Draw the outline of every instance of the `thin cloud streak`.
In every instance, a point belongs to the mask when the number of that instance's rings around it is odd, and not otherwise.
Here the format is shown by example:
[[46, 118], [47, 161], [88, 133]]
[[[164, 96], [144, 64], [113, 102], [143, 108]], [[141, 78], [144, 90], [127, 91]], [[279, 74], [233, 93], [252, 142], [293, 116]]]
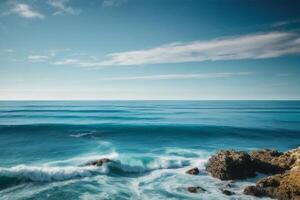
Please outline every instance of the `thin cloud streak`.
[[46, 17], [42, 14], [38, 12], [33, 10], [30, 6], [24, 3], [15, 3], [14, 2], [13, 7], [7, 14], [16, 14], [20, 16], [21, 17], [29, 19], [42, 19]]
[[78, 9], [73, 8], [70, 6], [66, 6], [66, 3], [70, 1], [68, 0], [48, 0], [48, 4], [51, 6], [55, 9], [57, 10], [52, 14], [55, 15], [60, 15], [65, 14], [72, 15], [76, 15], [80, 14], [81, 11]]
[[103, 0], [102, 2], [102, 6], [105, 7], [111, 7], [120, 6], [122, 4], [127, 2], [127, 0]]
[[116, 65], [138, 65], [155, 64], [172, 63], [195, 62], [208, 61], [229, 60], [252, 59], [260, 59], [280, 57], [284, 55], [297, 54], [300, 52], [300, 38], [298, 33], [288, 32], [268, 32], [270, 33], [265, 33], [250, 35], [204, 41], [197, 41], [186, 43], [177, 42], [145, 50], [131, 51], [115, 53], [107, 55], [108, 59], [100, 62], [92, 62], [78, 63], [79, 66], [84, 67], [113, 66]]
[[208, 73], [188, 74], [174, 74], [156, 75], [142, 76], [122, 77], [114, 77], [102, 79], [103, 80], [109, 81], [113, 81], [117, 80], [118, 81], [137, 80], [166, 80], [185, 79], [200, 79], [219, 78], [226, 78], [236, 76], [241, 76], [253, 74], [252, 72], [224, 72], [220, 73]]

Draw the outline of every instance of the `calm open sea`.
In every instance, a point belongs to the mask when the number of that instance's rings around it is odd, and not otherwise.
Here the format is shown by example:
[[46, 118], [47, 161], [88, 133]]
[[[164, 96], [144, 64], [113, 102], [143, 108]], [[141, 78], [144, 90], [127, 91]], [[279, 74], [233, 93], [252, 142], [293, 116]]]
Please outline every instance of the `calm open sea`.
[[[255, 179], [234, 182], [231, 190], [236, 191], [236, 195], [229, 197], [222, 194], [219, 189], [224, 183], [213, 178], [203, 171], [197, 177], [185, 174], [186, 169], [196, 166], [203, 170], [206, 162], [210, 155], [221, 149], [239, 149], [248, 151], [259, 148], [275, 148], [282, 151], [300, 146], [300, 101], [0, 101], [0, 200], [31, 199], [50, 199], [65, 200], [88, 199], [222, 199], [256, 199], [242, 194], [243, 187], [255, 181]], [[89, 161], [104, 157], [114, 159], [114, 163], [99, 167], [83, 166]], [[187, 186], [202, 186], [207, 192], [194, 194], [186, 192]]]

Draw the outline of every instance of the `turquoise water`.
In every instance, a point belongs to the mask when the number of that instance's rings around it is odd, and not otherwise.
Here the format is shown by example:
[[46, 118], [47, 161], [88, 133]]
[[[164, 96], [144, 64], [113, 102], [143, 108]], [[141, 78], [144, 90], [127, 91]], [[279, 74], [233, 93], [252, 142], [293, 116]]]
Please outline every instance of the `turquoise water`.
[[[19, 101], [15, 102], [1, 101], [0, 106], [0, 199], [63, 199], [67, 200], [88, 199], [256, 199], [242, 194], [243, 187], [255, 181], [255, 179], [234, 182], [231, 190], [235, 191], [236, 195], [229, 197], [222, 194], [219, 189], [225, 183], [210, 177], [204, 170], [206, 162], [210, 155], [221, 149], [239, 149], [248, 151], [258, 148], [276, 148], [282, 151], [300, 146], [300, 101], [98, 101]], [[113, 163], [99, 167], [83, 166], [88, 162], [103, 157], [114, 159]], [[192, 185], [204, 187], [208, 192], [195, 194], [188, 193], [185, 188]], [[187, 169], [196, 166], [203, 170], [198, 176], [191, 176], [184, 173]]]

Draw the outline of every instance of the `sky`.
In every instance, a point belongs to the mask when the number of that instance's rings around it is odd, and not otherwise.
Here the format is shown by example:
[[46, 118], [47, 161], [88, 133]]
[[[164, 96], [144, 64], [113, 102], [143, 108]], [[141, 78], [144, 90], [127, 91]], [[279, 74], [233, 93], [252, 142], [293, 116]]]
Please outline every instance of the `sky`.
[[279, 100], [283, 99], [300, 100], [300, 1], [293, 0], [177, 0], [8, 0], [0, 0], [0, 100], [202, 100], [253, 100]]

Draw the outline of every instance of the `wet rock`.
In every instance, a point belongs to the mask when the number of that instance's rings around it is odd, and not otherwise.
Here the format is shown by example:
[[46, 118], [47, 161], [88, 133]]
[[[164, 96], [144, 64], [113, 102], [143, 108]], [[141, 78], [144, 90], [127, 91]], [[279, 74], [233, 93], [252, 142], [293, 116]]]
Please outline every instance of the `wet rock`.
[[101, 159], [100, 159], [86, 163], [88, 164], [85, 165], [90, 166], [101, 166], [105, 163], [111, 162], [111, 160], [107, 158], [103, 158]]
[[211, 157], [208, 161], [206, 168], [207, 171], [210, 172], [213, 177], [223, 180], [227, 180], [244, 179], [246, 178], [255, 176], [255, 173], [252, 161], [250, 156], [246, 152], [238, 151], [222, 151], [217, 154]]
[[244, 190], [244, 194], [248, 195], [255, 196], [259, 197], [266, 196], [264, 190], [263, 191], [260, 187], [252, 186], [247, 186]]
[[203, 192], [207, 191], [203, 188], [199, 186], [191, 186], [187, 188], [188, 191], [192, 193], [195, 193]]
[[227, 190], [223, 189], [225, 190], [221, 190], [223, 194], [227, 195], [228, 196], [234, 195], [235, 193], [231, 191]]
[[270, 174], [282, 173], [285, 169], [279, 166], [274, 162], [271, 161], [276, 158], [277, 158], [283, 154], [275, 150], [265, 149], [264, 150], [260, 150], [254, 151], [251, 152], [250, 155], [252, 159], [255, 170], [256, 171], [261, 173]]
[[190, 169], [186, 171], [187, 174], [194, 175], [198, 175], [200, 171], [199, 170], [196, 166], [195, 168]]

